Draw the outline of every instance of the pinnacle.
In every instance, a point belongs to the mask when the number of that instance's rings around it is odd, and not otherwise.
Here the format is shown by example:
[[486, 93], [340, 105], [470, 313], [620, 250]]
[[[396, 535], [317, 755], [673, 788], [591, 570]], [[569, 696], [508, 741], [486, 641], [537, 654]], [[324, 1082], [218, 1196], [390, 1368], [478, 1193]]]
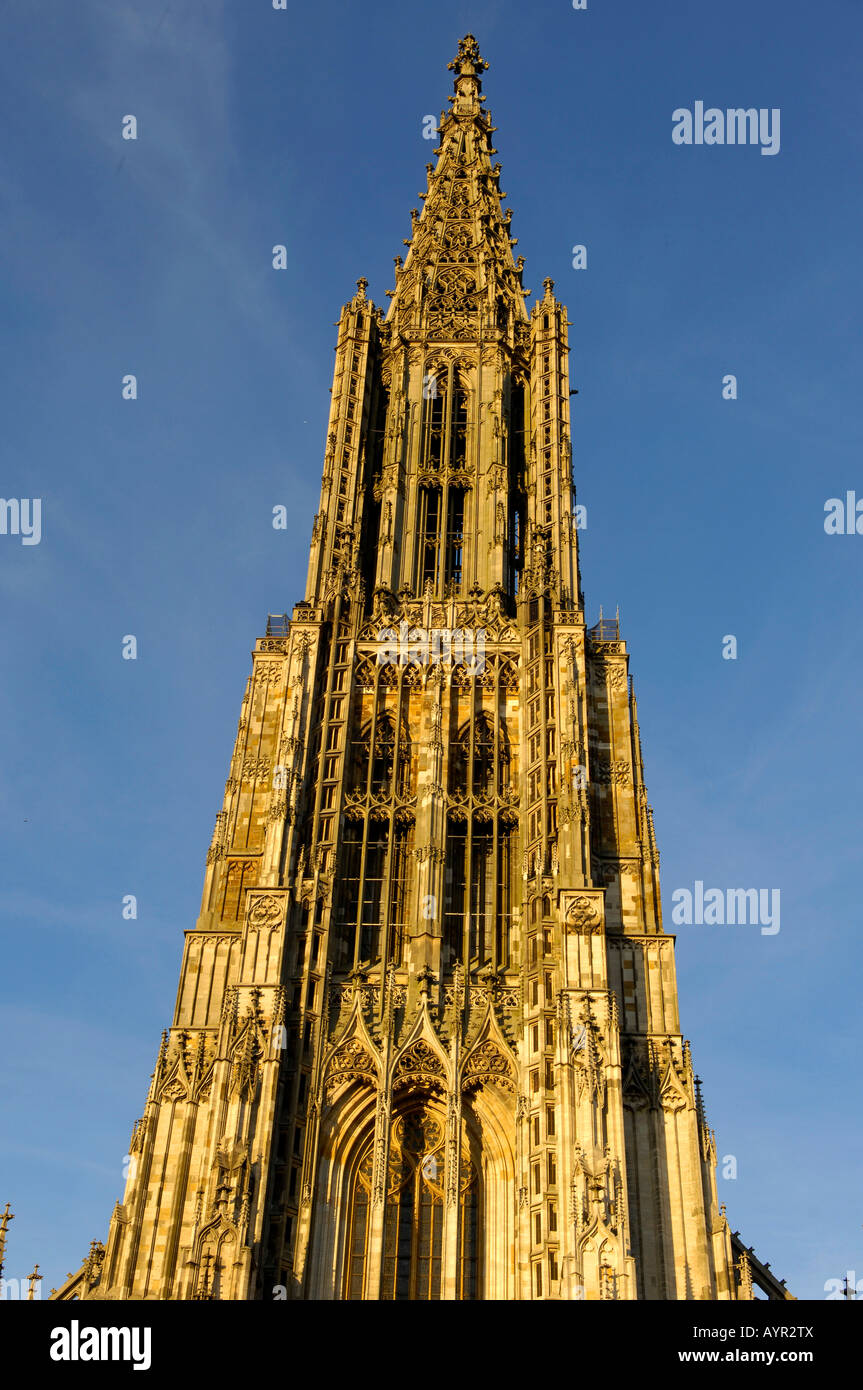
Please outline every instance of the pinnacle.
[[468, 32], [459, 42], [458, 51], [454, 60], [448, 63], [448, 70], [458, 70], [460, 74], [469, 75], [488, 69], [489, 65], [480, 55], [478, 43], [474, 36]]

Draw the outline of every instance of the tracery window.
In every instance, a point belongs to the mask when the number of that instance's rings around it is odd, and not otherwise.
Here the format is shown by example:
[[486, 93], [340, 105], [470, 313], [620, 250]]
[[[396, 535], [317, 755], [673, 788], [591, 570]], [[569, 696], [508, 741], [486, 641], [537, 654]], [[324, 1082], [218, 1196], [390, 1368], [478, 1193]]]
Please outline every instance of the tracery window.
[[486, 715], [478, 719], [474, 731], [473, 770], [473, 795], [485, 796], [493, 795], [497, 789], [497, 767], [495, 757], [495, 739], [493, 725]]
[[408, 872], [412, 822], [390, 825], [390, 816], [377, 818], [360, 817], [346, 821], [342, 835], [337, 920], [339, 931], [339, 968], [378, 963], [383, 957], [396, 963], [401, 960], [408, 914], [409, 878]]
[[464, 491], [456, 487], [448, 489], [447, 510], [447, 528], [444, 559], [444, 584], [461, 586], [462, 580], [464, 534], [464, 506], [465, 496]]
[[441, 502], [441, 489], [437, 487], [427, 487], [420, 490], [420, 531], [421, 541], [420, 564], [420, 588], [424, 589], [426, 584], [430, 582], [435, 589], [437, 587], [440, 570], [439, 556], [441, 543], [440, 532]]
[[464, 386], [455, 380], [452, 397], [453, 401], [450, 423], [450, 466], [456, 470], [466, 467], [467, 450], [468, 392]]
[[472, 730], [469, 720], [459, 732], [450, 747], [450, 790], [454, 793], [463, 793], [468, 797], [489, 798], [502, 793], [509, 783], [510, 760], [508, 736], [505, 721], [499, 721], [495, 738], [495, 722], [489, 714], [483, 711], [476, 716]]
[[[445, 1174], [444, 1128], [440, 1119], [421, 1108], [396, 1118], [391, 1133], [383, 1241], [380, 1298], [387, 1301], [427, 1301], [441, 1298]], [[355, 1172], [351, 1201], [345, 1297], [352, 1300], [379, 1296], [366, 1286], [371, 1243], [370, 1200], [374, 1159], [371, 1140]], [[479, 1213], [477, 1173], [469, 1157], [463, 1155], [459, 1178], [459, 1245], [458, 1298], [470, 1301], [478, 1297], [478, 1239]]]
[[424, 410], [421, 465], [425, 468], [436, 471], [448, 468], [456, 470], [465, 468], [467, 457], [467, 430], [469, 403], [469, 391], [450, 365], [447, 371], [436, 369], [428, 371], [423, 378], [423, 392]]
[[364, 702], [351, 738], [345, 818], [342, 824], [335, 890], [335, 922], [337, 930], [331, 957], [336, 968], [346, 970], [383, 961], [399, 963], [402, 959], [412, 881], [409, 870], [414, 818], [411, 800], [412, 741], [410, 734], [412, 689], [409, 670], [402, 678], [392, 666], [377, 668], [361, 665], [357, 678], [358, 697]]
[[465, 491], [463, 486], [450, 484], [446, 486], [423, 486], [420, 491], [420, 526], [419, 586], [422, 590], [429, 581], [435, 591], [450, 585], [461, 587], [463, 576], [463, 558], [465, 523]]
[[390, 716], [384, 715], [377, 722], [375, 732], [371, 781], [371, 790], [376, 793], [389, 794], [393, 789], [392, 783], [396, 757], [396, 737], [394, 724]]
[[399, 738], [397, 738], [395, 719], [388, 713], [382, 713], [374, 723], [374, 735], [371, 720], [359, 729], [352, 742], [349, 789], [365, 793], [367, 789], [378, 795], [402, 794], [409, 789], [411, 752], [409, 729], [403, 719]]
[[447, 378], [428, 374], [424, 379], [424, 398], [426, 402], [424, 457], [427, 466], [435, 470], [440, 468], [446, 457], [444, 450], [448, 413], [446, 409], [447, 403]]
[[425, 484], [419, 492], [419, 555], [417, 569], [418, 588], [422, 591], [430, 581], [435, 591], [447, 586], [460, 586], [463, 578], [463, 553], [465, 526], [465, 486], [457, 475], [467, 471], [467, 455], [469, 392], [450, 366], [446, 372], [438, 369], [425, 375], [420, 467], [427, 473], [442, 475], [440, 485]]
[[443, 961], [445, 967], [461, 962], [472, 969], [485, 965], [506, 965], [509, 961], [514, 872], [513, 827], [499, 817], [477, 818], [467, 815], [463, 820], [452, 817], [448, 821], [444, 877]]
[[509, 959], [512, 904], [514, 900], [512, 879], [514, 859], [512, 828], [513, 815], [504, 796], [510, 780], [510, 749], [506, 721], [481, 708], [452, 733], [449, 749], [449, 794], [451, 799], [445, 853], [443, 942], [445, 967], [460, 961], [471, 969], [485, 964], [505, 965]]

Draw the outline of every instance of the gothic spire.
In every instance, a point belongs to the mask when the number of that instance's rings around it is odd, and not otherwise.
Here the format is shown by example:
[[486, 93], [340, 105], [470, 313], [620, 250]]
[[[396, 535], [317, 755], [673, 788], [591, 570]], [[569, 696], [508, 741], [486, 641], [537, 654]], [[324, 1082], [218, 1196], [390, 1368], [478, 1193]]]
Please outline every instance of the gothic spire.
[[423, 334], [431, 340], [474, 340], [494, 336], [517, 320], [526, 323], [525, 290], [521, 282], [523, 260], [514, 261], [510, 233], [511, 209], [503, 213], [499, 163], [492, 165], [494, 127], [483, 105], [480, 74], [488, 67], [472, 34], [461, 39], [456, 57], [448, 66], [456, 73], [450, 111], [441, 114], [438, 131], [437, 165], [427, 164], [428, 190], [418, 196], [425, 202], [421, 215], [412, 210], [412, 233], [405, 265], [396, 257], [396, 286], [386, 320], [407, 337]]

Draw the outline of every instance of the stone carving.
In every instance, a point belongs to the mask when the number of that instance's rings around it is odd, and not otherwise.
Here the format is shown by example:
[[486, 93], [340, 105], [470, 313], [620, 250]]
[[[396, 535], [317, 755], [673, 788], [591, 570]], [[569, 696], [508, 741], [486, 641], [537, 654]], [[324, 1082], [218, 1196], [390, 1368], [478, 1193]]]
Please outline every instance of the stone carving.
[[566, 915], [566, 925], [569, 930], [588, 933], [601, 931], [601, 917], [593, 899], [586, 896], [578, 896], [569, 905]]
[[327, 1085], [331, 1089], [345, 1080], [361, 1080], [373, 1085], [378, 1077], [374, 1061], [359, 1039], [354, 1038], [339, 1047], [330, 1059], [327, 1070]]
[[252, 896], [249, 907], [247, 919], [250, 927], [255, 930], [271, 930], [280, 925], [283, 915], [283, 904], [282, 899], [274, 895]]
[[260, 663], [256, 664], [254, 675], [256, 684], [263, 687], [280, 685], [283, 678], [283, 668], [281, 663], [277, 662]]
[[622, 1088], [623, 1103], [626, 1108], [637, 1111], [649, 1108], [655, 1104], [655, 1092], [648, 1068], [641, 1064], [637, 1047], [630, 1043], [625, 1053]]
[[245, 780], [261, 780], [268, 777], [270, 769], [270, 762], [269, 758], [249, 758], [245, 759], [242, 765], [242, 778]]
[[419, 863], [423, 863], [428, 860], [433, 864], [444, 862], [444, 850], [438, 846], [429, 844], [418, 847], [414, 849], [414, 856]]
[[179, 1078], [175, 1078], [169, 1082], [161, 1089], [160, 1100], [170, 1102], [187, 1099], [188, 1091]]
[[624, 759], [618, 759], [613, 761], [603, 760], [597, 761], [595, 769], [595, 780], [602, 785], [629, 786], [631, 782], [630, 764]]
[[396, 1065], [393, 1086], [403, 1086], [413, 1084], [427, 1084], [438, 1085], [443, 1082], [445, 1075], [443, 1066], [435, 1050], [425, 1041], [420, 1039], [401, 1055]]
[[691, 1085], [691, 1064], [686, 1044], [681, 1052], [676, 1040], [657, 1038], [644, 1043], [629, 1042], [624, 1053], [622, 1073], [622, 1092], [624, 1105], [631, 1110], [660, 1109], [673, 1113], [692, 1106]]
[[514, 1094], [515, 1088], [512, 1066], [499, 1047], [489, 1039], [480, 1044], [470, 1053], [463, 1070], [462, 1089], [466, 1090], [484, 1083], [495, 1083]]
[[288, 806], [286, 797], [282, 795], [274, 798], [269, 806], [267, 814], [267, 824], [274, 824], [286, 820], [293, 820], [293, 812]]

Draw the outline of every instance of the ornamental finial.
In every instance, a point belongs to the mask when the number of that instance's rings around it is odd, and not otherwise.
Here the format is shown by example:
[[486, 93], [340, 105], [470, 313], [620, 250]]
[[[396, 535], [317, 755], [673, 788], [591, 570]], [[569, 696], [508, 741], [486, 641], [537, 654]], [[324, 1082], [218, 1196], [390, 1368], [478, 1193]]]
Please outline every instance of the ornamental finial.
[[481, 58], [477, 41], [472, 34], [467, 34], [460, 41], [456, 58], [447, 65], [450, 70], [457, 70], [461, 75], [475, 76], [489, 67], [488, 62]]

